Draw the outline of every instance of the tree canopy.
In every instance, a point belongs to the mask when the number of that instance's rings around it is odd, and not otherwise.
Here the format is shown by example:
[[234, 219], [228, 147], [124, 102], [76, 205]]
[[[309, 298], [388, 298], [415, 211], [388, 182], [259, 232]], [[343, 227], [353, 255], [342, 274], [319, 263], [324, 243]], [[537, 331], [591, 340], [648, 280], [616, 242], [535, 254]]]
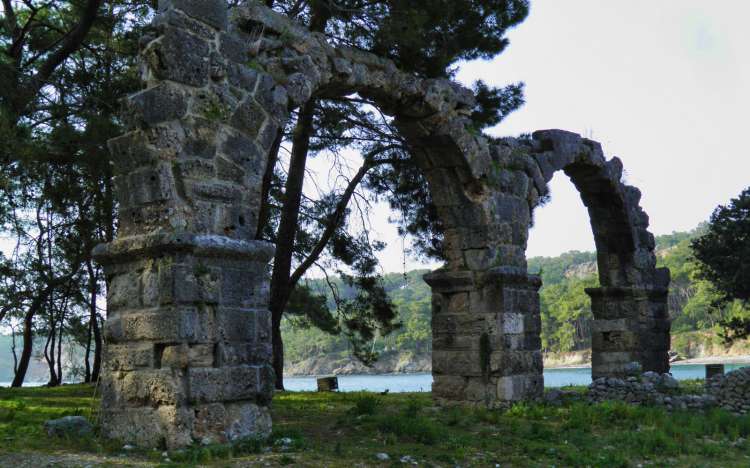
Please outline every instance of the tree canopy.
[[[750, 187], [726, 205], [717, 207], [712, 214], [705, 234], [692, 242], [691, 247], [696, 258], [700, 263], [700, 276], [712, 282], [718, 293], [716, 304], [725, 304], [735, 300], [741, 301], [747, 304], [750, 299], [750, 241]], [[725, 321], [729, 339], [750, 335], [750, 321], [735, 317]]]

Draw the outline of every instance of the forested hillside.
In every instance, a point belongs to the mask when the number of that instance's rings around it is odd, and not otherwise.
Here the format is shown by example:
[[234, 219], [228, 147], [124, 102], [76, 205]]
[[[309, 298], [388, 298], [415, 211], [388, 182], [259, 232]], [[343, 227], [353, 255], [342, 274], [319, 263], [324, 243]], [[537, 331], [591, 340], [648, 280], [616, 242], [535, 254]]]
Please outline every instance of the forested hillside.
[[[429, 352], [431, 344], [430, 312], [431, 290], [421, 277], [430, 270], [414, 270], [404, 274], [384, 274], [385, 288], [399, 312], [400, 328], [388, 336], [376, 338], [373, 344], [373, 350], [380, 352], [395, 350], [409, 350], [417, 352]], [[314, 355], [325, 354], [332, 354], [338, 357], [346, 357], [350, 354], [348, 340], [343, 336], [333, 336], [301, 322], [285, 319], [282, 328], [287, 362], [293, 363]], [[329, 295], [329, 307], [335, 307], [331, 292], [331, 287], [335, 288], [342, 297], [350, 297], [354, 295], [353, 290], [348, 289], [340, 280], [334, 279], [330, 285], [322, 279], [308, 281], [307, 285], [314, 290]]]
[[[529, 272], [540, 274], [544, 283], [540, 293], [543, 328], [542, 335], [543, 350], [547, 353], [562, 353], [590, 348], [590, 326], [592, 318], [589, 299], [583, 288], [598, 286], [596, 259], [594, 252], [571, 251], [556, 257], [535, 257], [528, 260]], [[718, 311], [712, 304], [717, 296], [711, 284], [697, 278], [697, 266], [692, 258], [689, 242], [701, 232], [700, 227], [690, 232], [681, 232], [656, 237], [658, 265], [669, 267], [672, 275], [669, 303], [673, 334], [673, 348], [690, 356], [697, 342], [702, 348], [720, 345], [718, 320], [737, 315], [750, 315], [750, 311], [743, 309], [737, 302]], [[398, 308], [401, 328], [392, 334], [375, 340], [373, 350], [380, 352], [398, 351], [402, 352], [423, 353], [430, 350], [430, 289], [422, 279], [425, 270], [416, 270], [405, 274], [389, 274], [385, 276], [386, 289]], [[289, 364], [298, 362], [313, 356], [328, 355], [344, 359], [349, 354], [347, 340], [342, 336], [331, 336], [311, 327], [287, 321], [284, 325], [284, 340]], [[323, 280], [308, 281], [309, 286], [320, 291], [328, 291], [329, 285]], [[334, 281], [334, 285], [344, 297], [349, 293], [340, 282]]]

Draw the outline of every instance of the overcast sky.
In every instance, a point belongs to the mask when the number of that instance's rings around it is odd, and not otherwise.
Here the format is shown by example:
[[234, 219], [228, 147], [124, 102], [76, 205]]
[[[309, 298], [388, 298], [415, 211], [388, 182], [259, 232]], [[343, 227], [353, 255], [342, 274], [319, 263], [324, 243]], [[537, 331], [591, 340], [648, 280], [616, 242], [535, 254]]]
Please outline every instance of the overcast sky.
[[[626, 182], [642, 189], [642, 206], [651, 218], [651, 230], [655, 235], [690, 229], [708, 218], [714, 207], [727, 202], [750, 184], [750, 155], [746, 149], [750, 141], [750, 26], [750, 0], [695, 1], [691, 0], [605, 0], [531, 0], [531, 13], [525, 22], [509, 33], [510, 45], [496, 60], [474, 62], [462, 65], [458, 78], [468, 84], [479, 78], [497, 86], [519, 81], [526, 82], [526, 104], [490, 132], [495, 135], [515, 135], [540, 129], [559, 128], [577, 132], [601, 142], [608, 158], [617, 155], [624, 162]], [[551, 183], [552, 201], [537, 212], [527, 252], [529, 256], [553, 256], [569, 250], [594, 250], [594, 245], [587, 214], [573, 186], [564, 174], [558, 174]], [[391, 245], [381, 257], [385, 271], [402, 271], [401, 246], [393, 227], [384, 222], [389, 213], [381, 211], [374, 229]], [[418, 263], [410, 261], [406, 268], [418, 267]]]

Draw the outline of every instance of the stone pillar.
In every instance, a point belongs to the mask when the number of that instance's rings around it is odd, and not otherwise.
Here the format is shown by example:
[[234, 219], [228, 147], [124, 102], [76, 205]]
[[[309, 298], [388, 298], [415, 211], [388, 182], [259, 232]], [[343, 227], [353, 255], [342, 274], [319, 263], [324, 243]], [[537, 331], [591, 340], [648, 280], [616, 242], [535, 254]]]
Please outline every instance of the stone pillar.
[[643, 371], [668, 372], [669, 368], [670, 328], [667, 303], [668, 289], [650, 289], [634, 287], [601, 287], [586, 289], [586, 293], [591, 297], [591, 305], [594, 318], [592, 325], [592, 378], [607, 377], [625, 377], [628, 373], [628, 365], [633, 362], [639, 362]]
[[438, 271], [425, 275], [425, 281], [431, 286], [433, 295], [432, 316], [433, 344], [433, 397], [440, 404], [470, 404], [489, 407], [501, 407], [513, 401], [540, 397], [543, 389], [542, 362], [540, 333], [541, 327], [538, 290], [542, 283], [537, 276], [529, 276], [520, 268], [502, 267], [483, 272], [461, 271]]
[[179, 447], [202, 441], [223, 442], [249, 436], [265, 436], [270, 432], [271, 424], [268, 408], [273, 391], [273, 372], [270, 366], [270, 314], [267, 309], [268, 294], [267, 263], [274, 251], [268, 244], [184, 233], [130, 236], [98, 248], [96, 253], [108, 279], [108, 316], [105, 326], [105, 366], [102, 378], [102, 428], [105, 436], [141, 446]]
[[250, 436], [266, 436], [272, 428], [268, 408], [273, 390], [267, 268], [274, 251], [270, 244], [255, 240], [261, 183], [267, 153], [286, 110], [286, 94], [272, 92], [275, 83], [270, 76], [246, 66], [249, 43], [229, 34], [226, 1], [161, 0], [154, 23], [141, 40], [141, 76], [146, 88], [128, 98], [126, 116], [133, 130], [109, 142], [115, 169], [115, 189], [119, 205], [118, 237], [114, 242], [96, 247], [94, 255], [104, 268], [108, 283], [108, 317], [103, 331], [106, 343], [102, 381], [102, 431], [105, 436], [141, 446], [181, 447], [196, 442], [224, 442]]

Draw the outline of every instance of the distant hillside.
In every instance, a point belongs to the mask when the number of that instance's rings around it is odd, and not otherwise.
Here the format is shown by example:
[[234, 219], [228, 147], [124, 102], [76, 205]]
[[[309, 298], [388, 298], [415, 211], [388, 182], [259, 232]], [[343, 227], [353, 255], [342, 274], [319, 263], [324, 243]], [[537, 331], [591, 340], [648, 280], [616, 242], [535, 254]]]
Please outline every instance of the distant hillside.
[[[385, 288], [398, 310], [402, 327], [388, 336], [377, 338], [373, 344], [373, 350], [383, 353], [397, 354], [403, 352], [422, 354], [431, 352], [431, 290], [421, 277], [430, 270], [414, 270], [404, 274], [386, 274], [384, 278]], [[285, 360], [289, 368], [296, 367], [296, 373], [328, 373], [341, 367], [357, 365], [351, 362], [348, 342], [344, 336], [332, 336], [316, 329], [296, 326], [286, 319], [281, 326], [285, 348]], [[309, 280], [308, 285], [316, 291], [329, 296], [329, 307], [334, 307], [329, 287], [324, 280]], [[352, 298], [355, 293], [336, 278], [333, 281], [342, 298]], [[393, 356], [394, 363], [399, 362], [399, 356]], [[410, 368], [409, 371], [425, 370], [420, 368]], [[316, 368], [321, 372], [311, 372]], [[307, 359], [308, 363], [299, 364]], [[392, 366], [389, 370], [397, 370]]]

